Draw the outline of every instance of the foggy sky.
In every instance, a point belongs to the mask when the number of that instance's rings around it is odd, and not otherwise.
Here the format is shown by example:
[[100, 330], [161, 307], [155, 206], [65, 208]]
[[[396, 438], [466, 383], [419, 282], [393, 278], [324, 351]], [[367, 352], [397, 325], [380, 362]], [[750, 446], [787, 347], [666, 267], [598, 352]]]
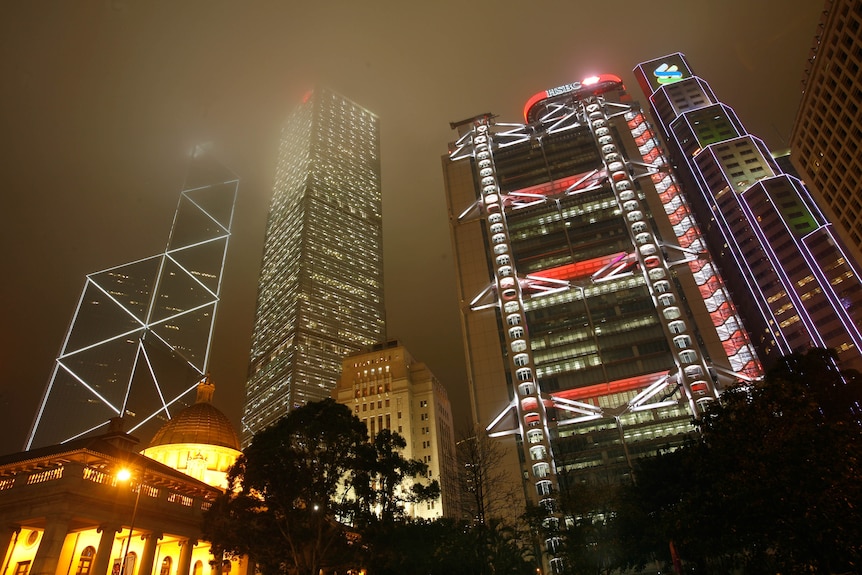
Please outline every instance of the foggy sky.
[[644, 101], [630, 71], [637, 63], [681, 50], [722, 100], [734, 107], [745, 126], [773, 148], [786, 148], [800, 94], [803, 71], [824, 3], [818, 0], [725, 0], [581, 2], [515, 1], [209, 1], [85, 0], [9, 2], [0, 7], [0, 145], [3, 278], [0, 282], [0, 455], [21, 449], [88, 274], [164, 251], [192, 146], [209, 142], [213, 155], [240, 177], [240, 189], [215, 330], [211, 371], [216, 387], [214, 403], [239, 426], [261, 255], [281, 124], [308, 88], [325, 84], [380, 116], [384, 228], [384, 255], [388, 337], [402, 340], [417, 360], [425, 361], [450, 392], [458, 428], [466, 418], [464, 362], [440, 160], [453, 136], [447, 124], [488, 111], [504, 121], [520, 122], [523, 103], [536, 92], [605, 72], [621, 76], [635, 99]]

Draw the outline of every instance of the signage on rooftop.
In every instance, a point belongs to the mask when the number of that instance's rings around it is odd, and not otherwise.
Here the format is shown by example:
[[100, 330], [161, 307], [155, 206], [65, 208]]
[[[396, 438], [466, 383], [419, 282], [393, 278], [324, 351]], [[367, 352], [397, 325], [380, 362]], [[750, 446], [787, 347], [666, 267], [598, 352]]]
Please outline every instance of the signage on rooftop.
[[535, 105], [544, 100], [567, 94], [583, 95], [592, 94], [599, 94], [617, 87], [622, 88], [622, 80], [617, 76], [609, 74], [603, 74], [598, 76], [592, 76], [585, 79], [580, 82], [574, 82], [546, 90], [538, 93], [529, 99], [524, 108], [524, 116], [526, 121], [531, 121], [529, 115], [531, 110]]
[[647, 81], [652, 92], [653, 92], [664, 86], [668, 85], [693, 76], [681, 54], [677, 53], [644, 63], [639, 66], [642, 76], [640, 82]]

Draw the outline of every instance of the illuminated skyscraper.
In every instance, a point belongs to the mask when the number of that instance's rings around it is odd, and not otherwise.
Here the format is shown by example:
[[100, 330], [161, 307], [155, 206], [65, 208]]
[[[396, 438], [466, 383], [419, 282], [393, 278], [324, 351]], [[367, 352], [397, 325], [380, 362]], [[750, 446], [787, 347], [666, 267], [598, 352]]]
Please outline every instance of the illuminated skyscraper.
[[858, 262], [862, 249], [862, 186], [859, 181], [862, 170], [862, 156], [857, 152], [862, 146], [862, 3], [858, 0], [831, 0], [826, 3], [821, 21], [818, 26], [804, 79], [804, 90], [791, 137], [791, 156], [796, 167], [844, 239], [854, 249]]
[[459, 135], [443, 162], [466, 347], [473, 417], [493, 437], [509, 437], [504, 461], [530, 500], [548, 511], [546, 548], [552, 570], [561, 570], [554, 527], [560, 520], [557, 504], [559, 490], [617, 482], [630, 473], [633, 460], [679, 442], [691, 429], [691, 419], [728, 384], [760, 375], [760, 367], [727, 292], [703, 246], [703, 240], [641, 110], [627, 98], [619, 78], [607, 74], [538, 93], [526, 104], [524, 123], [501, 123], [490, 113], [453, 124]]
[[857, 265], [801, 181], [783, 172], [762, 141], [747, 132], [731, 108], [719, 101], [705, 81], [694, 74], [682, 54], [673, 54], [641, 64], [634, 71], [650, 102], [655, 119], [659, 122], [697, 220], [702, 223], [707, 243], [736, 298], [742, 317], [764, 362], [774, 361], [778, 356], [815, 346], [835, 349], [846, 368], [862, 368], [862, 288]]
[[82, 436], [106, 433], [110, 419], [122, 416], [127, 431], [146, 438], [160, 428], [167, 419], [193, 401], [197, 384], [208, 371], [211, 338], [239, 180], [201, 152], [195, 154], [182, 192], [165, 253], [89, 275], [24, 449], [65, 442]]
[[294, 406], [329, 397], [341, 371], [342, 358], [385, 338], [382, 251], [382, 210], [377, 116], [334, 92], [320, 89], [311, 92], [289, 117], [283, 130], [273, 194], [267, 228], [243, 417], [242, 441], [247, 446], [253, 434], [275, 422]]

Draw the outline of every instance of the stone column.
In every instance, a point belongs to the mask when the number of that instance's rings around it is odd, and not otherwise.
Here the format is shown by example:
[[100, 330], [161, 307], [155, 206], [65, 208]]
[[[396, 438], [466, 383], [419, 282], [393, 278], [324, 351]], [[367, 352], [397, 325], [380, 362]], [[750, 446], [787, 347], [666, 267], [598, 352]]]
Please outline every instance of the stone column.
[[71, 517], [66, 515], [47, 516], [46, 527], [31, 567], [30, 575], [55, 575], [60, 557], [67, 534]]
[[193, 549], [196, 543], [196, 539], [188, 539], [181, 542], [181, 546], [180, 555], [176, 571], [176, 575], [190, 575], [190, 569]]
[[138, 575], [152, 575], [153, 569], [153, 563], [158, 541], [164, 536], [160, 533], [151, 532], [143, 535], [142, 537], [145, 541], [143, 552], [139, 569], [138, 570]]
[[110, 567], [111, 556], [116, 534], [121, 529], [119, 525], [103, 524], [97, 528], [97, 532], [101, 533], [99, 544], [91, 570], [90, 575], [108, 575]]
[[10, 524], [0, 527], [0, 569], [2, 569], [2, 573], [6, 573], [7, 563], [7, 556], [10, 552], [10, 546], [14, 552], [13, 535], [14, 537], [14, 543], [17, 543], [18, 537], [22, 528], [18, 525], [14, 525]]

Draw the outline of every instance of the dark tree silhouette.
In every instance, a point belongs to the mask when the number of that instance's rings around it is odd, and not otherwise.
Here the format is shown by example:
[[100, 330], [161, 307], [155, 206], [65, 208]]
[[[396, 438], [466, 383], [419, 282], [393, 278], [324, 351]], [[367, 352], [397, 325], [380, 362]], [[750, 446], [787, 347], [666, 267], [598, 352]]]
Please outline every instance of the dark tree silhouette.
[[439, 496], [439, 484], [426, 478], [427, 465], [420, 461], [403, 458], [402, 452], [407, 443], [400, 435], [384, 429], [369, 443], [365, 425], [346, 407], [325, 399], [294, 410], [271, 427], [259, 433], [230, 470], [228, 491], [216, 500], [205, 516], [204, 532], [215, 548], [252, 557], [265, 575], [316, 575], [321, 571], [344, 571], [348, 568], [373, 563], [377, 558], [399, 553], [387, 535], [404, 519], [404, 504], [424, 502]]
[[359, 495], [357, 499], [362, 508], [361, 513], [365, 518], [374, 517], [385, 523], [391, 523], [403, 519], [406, 502], [415, 504], [439, 498], [440, 490], [437, 480], [425, 481], [428, 466], [420, 460], [407, 459], [402, 455], [406, 445], [405, 439], [397, 433], [384, 429], [377, 434], [367, 449], [363, 451], [365, 459], [361, 471], [354, 481], [354, 487]]
[[857, 373], [841, 373], [831, 352], [818, 349], [787, 357], [758, 384], [738, 386], [722, 395], [721, 402], [711, 406], [698, 425], [702, 433], [678, 451], [640, 462], [636, 483], [627, 490], [620, 512], [620, 527], [625, 536], [625, 548], [638, 553], [629, 562], [644, 563], [653, 554], [667, 558], [670, 540], [683, 559], [705, 573], [727, 573], [733, 567], [748, 573], [831, 573], [862, 571], [862, 431], [859, 418], [860, 380]]
[[509, 490], [512, 482], [506, 472], [498, 465], [502, 455], [502, 449], [494, 439], [488, 437], [481, 428], [473, 428], [457, 444], [457, 455], [460, 472], [459, 479], [464, 514], [469, 517], [478, 524], [484, 524], [492, 518], [499, 519], [510, 515], [511, 503], [517, 496]]
[[266, 575], [285, 573], [300, 575], [317, 575], [321, 568], [336, 567], [346, 560], [350, 547], [347, 531], [336, 519], [342, 513], [343, 489], [362, 461], [358, 455], [367, 441], [366, 427], [346, 407], [329, 400], [308, 404], [291, 412], [275, 424], [256, 435], [229, 473], [229, 489], [205, 515], [204, 534], [214, 545], [231, 553], [251, 555]]

